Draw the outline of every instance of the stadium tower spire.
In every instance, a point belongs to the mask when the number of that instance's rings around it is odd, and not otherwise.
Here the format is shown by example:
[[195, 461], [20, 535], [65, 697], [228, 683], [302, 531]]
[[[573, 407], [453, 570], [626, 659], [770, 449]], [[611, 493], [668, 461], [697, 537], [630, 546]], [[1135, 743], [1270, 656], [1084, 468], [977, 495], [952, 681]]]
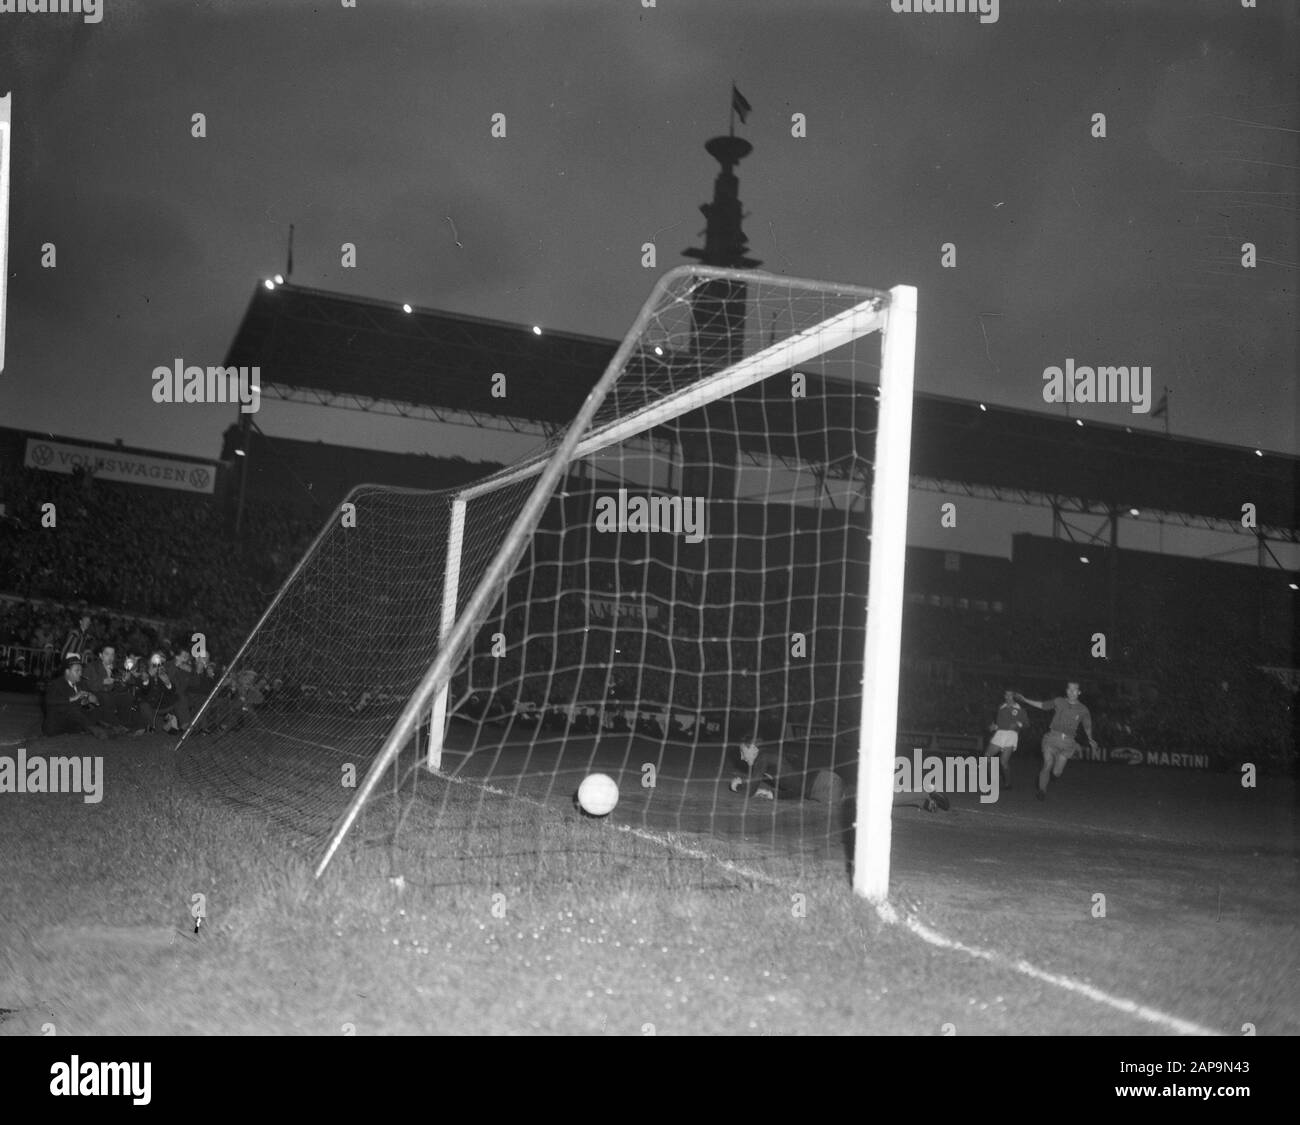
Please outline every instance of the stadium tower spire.
[[752, 145], [742, 138], [731, 136], [717, 136], [708, 141], [704, 148], [722, 165], [715, 180], [713, 201], [699, 206], [706, 219], [705, 248], [689, 248], [683, 251], [684, 256], [697, 259], [706, 265], [728, 268], [751, 269], [761, 265], [761, 261], [749, 258], [747, 240], [741, 226], [742, 209], [738, 194], [738, 179], [734, 171], [737, 164], [752, 151]]
[[[749, 247], [741, 225], [743, 215], [734, 168], [753, 148], [744, 138], [728, 135], [711, 138], [704, 147], [722, 166], [715, 180], [713, 201], [699, 206], [706, 219], [705, 246], [685, 249], [682, 254], [709, 266], [738, 269], [754, 269], [762, 263], [748, 256]], [[733, 279], [718, 279], [701, 284], [692, 299], [693, 350], [703, 372], [720, 370], [740, 360], [744, 354], [748, 285]], [[739, 451], [734, 442], [719, 446], [716, 441], [702, 444], [685, 435], [682, 439], [682, 491], [720, 497], [736, 497]], [[733, 127], [738, 105], [743, 105], [742, 122], [750, 107], [732, 86]]]

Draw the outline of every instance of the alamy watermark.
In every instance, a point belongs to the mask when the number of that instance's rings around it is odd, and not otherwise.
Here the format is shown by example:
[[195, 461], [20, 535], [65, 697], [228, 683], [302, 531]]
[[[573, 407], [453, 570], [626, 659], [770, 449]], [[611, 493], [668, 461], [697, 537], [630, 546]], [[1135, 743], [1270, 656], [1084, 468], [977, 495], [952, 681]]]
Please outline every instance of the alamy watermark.
[[596, 499], [596, 530], [600, 532], [665, 532], [684, 536], [686, 542], [695, 543], [702, 541], [705, 533], [705, 501], [703, 497], [659, 496], [629, 496], [627, 488], [620, 488], [616, 496], [603, 496]]
[[103, 799], [103, 757], [62, 757], [35, 755], [29, 758], [25, 748], [19, 748], [16, 757], [0, 754], [0, 794], [81, 793], [85, 804], [97, 804]]
[[901, 754], [895, 755], [894, 782], [894, 794], [961, 793], [978, 793], [980, 803], [994, 803], [999, 799], [1000, 787], [999, 761], [996, 757], [969, 755], [941, 756], [927, 753], [916, 747], [910, 758]]
[[73, 1054], [67, 1062], [57, 1062], [51, 1065], [49, 1091], [52, 1096], [91, 1096], [130, 1097], [135, 1105], [149, 1105], [151, 1100], [151, 1062], [105, 1062], [83, 1061], [79, 1055]]
[[0, 15], [9, 14], [81, 14], [85, 24], [99, 24], [103, 17], [103, 0], [0, 0]]
[[256, 413], [260, 407], [260, 367], [186, 366], [178, 356], [171, 367], [157, 366], [152, 373], [154, 384], [151, 395], [156, 403], [240, 403], [242, 413]]
[[1149, 413], [1151, 409], [1151, 366], [1077, 366], [1073, 358], [1067, 358], [1064, 368], [1053, 366], [1045, 368], [1042, 375], [1044, 381], [1043, 398], [1045, 403], [1098, 403], [1102, 404], [1129, 403], [1133, 413]]
[[996, 23], [999, 17], [999, 0], [890, 0], [891, 11], [900, 14], [979, 14], [979, 23], [986, 24]]

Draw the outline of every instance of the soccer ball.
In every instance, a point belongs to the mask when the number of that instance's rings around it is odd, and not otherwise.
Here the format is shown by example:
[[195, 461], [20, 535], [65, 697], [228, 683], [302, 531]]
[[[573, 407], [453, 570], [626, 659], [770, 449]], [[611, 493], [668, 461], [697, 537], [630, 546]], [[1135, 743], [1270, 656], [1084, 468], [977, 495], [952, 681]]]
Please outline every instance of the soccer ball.
[[602, 817], [611, 812], [618, 802], [619, 793], [616, 782], [606, 774], [596, 773], [586, 777], [579, 786], [577, 797], [580, 807], [591, 816]]

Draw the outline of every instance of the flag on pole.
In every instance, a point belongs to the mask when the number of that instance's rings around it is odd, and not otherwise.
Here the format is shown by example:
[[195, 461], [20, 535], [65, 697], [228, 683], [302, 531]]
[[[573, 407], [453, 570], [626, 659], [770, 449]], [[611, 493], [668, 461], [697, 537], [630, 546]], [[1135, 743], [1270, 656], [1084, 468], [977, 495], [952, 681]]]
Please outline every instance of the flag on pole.
[[740, 119], [742, 124], [746, 123], [748, 113], [752, 111], [752, 106], [738, 90], [733, 82], [732, 87], [732, 110]]
[[1164, 431], [1167, 437], [1170, 432], [1169, 400], [1170, 388], [1166, 386], [1163, 394], [1151, 413], [1151, 418], [1158, 418], [1163, 417], [1164, 423]]

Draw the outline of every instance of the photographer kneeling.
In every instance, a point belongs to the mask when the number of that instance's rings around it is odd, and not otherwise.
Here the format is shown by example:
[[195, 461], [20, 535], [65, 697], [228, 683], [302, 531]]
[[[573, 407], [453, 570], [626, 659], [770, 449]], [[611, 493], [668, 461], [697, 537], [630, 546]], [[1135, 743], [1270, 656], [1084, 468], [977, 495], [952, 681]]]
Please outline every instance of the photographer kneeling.
[[165, 664], [162, 652], [154, 652], [149, 658], [145, 682], [141, 692], [142, 703], [149, 730], [159, 729], [159, 719], [162, 718], [161, 729], [165, 732], [175, 732], [180, 729], [177, 720], [177, 711], [183, 709], [188, 718], [188, 710], [183, 703]]
[[119, 671], [116, 666], [116, 649], [111, 645], [103, 645], [99, 659], [91, 664], [84, 674], [86, 686], [99, 699], [102, 719], [116, 734], [129, 733], [134, 737], [144, 733], [145, 720], [136, 706], [135, 694], [131, 687], [131, 674], [125, 670]]
[[79, 686], [82, 674], [82, 663], [79, 656], [72, 654], [65, 659], [63, 675], [48, 684], [45, 695], [45, 714], [42, 727], [44, 735], [51, 736], [67, 733], [89, 733], [102, 740], [112, 737], [108, 729], [94, 718], [91, 709], [98, 706], [97, 696]]

